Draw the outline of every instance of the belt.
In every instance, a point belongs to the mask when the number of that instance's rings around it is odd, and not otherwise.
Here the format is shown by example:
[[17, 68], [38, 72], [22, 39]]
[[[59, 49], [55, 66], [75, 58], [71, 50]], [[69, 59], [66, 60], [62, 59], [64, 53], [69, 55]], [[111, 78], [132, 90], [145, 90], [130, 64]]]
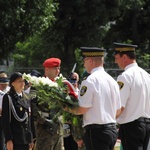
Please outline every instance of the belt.
[[71, 135], [71, 131], [70, 126], [69, 124], [63, 124], [63, 137], [67, 137]]
[[108, 124], [91, 124], [84, 127], [85, 130], [93, 129], [104, 128], [116, 128], [116, 124], [114, 123], [110, 123]]
[[51, 119], [50, 114], [45, 112], [40, 111], [42, 112], [40, 112], [41, 117], [49, 119]]
[[150, 118], [141, 117], [137, 119], [137, 121], [144, 122], [150, 122]]

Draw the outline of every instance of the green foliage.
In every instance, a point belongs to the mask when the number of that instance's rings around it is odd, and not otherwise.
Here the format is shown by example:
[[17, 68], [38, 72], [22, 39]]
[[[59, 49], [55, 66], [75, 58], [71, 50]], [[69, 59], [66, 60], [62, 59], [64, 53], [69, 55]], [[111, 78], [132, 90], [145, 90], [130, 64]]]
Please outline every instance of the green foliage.
[[[43, 59], [42, 52], [41, 54], [43, 48], [42, 47], [41, 42], [42, 44], [42, 40], [39, 35], [34, 35], [34, 36], [29, 38], [29, 39], [24, 42], [18, 42], [16, 45], [16, 47], [14, 55], [13, 54], [15, 66], [17, 65], [19, 67], [42, 67], [43, 60], [42, 57]], [[17, 54], [21, 54], [19, 56], [21, 55], [22, 57], [21, 61], [20, 62], [20, 57], [17, 56], [19, 55]]]
[[150, 54], [143, 53], [142, 50], [137, 50], [137, 61], [140, 67], [141, 66], [142, 68], [149, 69], [150, 67]]
[[[28, 38], [26, 41], [22, 42], [18, 42], [16, 45], [15, 52], [13, 56], [15, 58], [14, 61], [15, 65], [13, 66], [22, 67], [27, 67], [37, 69], [43, 70], [43, 66], [42, 65], [45, 60], [46, 59], [50, 57], [57, 57], [61, 58], [62, 53], [59, 51], [57, 51], [55, 50], [53, 45], [56, 43], [54, 41], [54, 44], [45, 40], [45, 38], [38, 34], [36, 34], [33, 36]], [[16, 56], [18, 56], [18, 54], [22, 55], [23, 58], [20, 62], [20, 58]], [[63, 67], [63, 62], [62, 65]]]
[[82, 46], [93, 46], [102, 47], [103, 45], [103, 38], [104, 38], [107, 31], [107, 29], [105, 26], [116, 14], [117, 1], [113, 0], [106, 1], [98, 0], [91, 1], [87, 0], [83, 1], [79, 1], [69, 0], [65, 1], [59, 0], [55, 0], [56, 3], [60, 3], [58, 9], [55, 14], [56, 20], [53, 24], [53, 26], [47, 29], [42, 35], [44, 37], [47, 47], [53, 47], [52, 50], [55, 54], [55, 55], [60, 57], [61, 58], [63, 63], [62, 62], [63, 68], [67, 68], [66, 73], [70, 71], [73, 65], [77, 61], [75, 55], [75, 53], [76, 49]]
[[[74, 115], [68, 112], [64, 111], [64, 108], [73, 109], [77, 109], [78, 107], [78, 102], [77, 97], [74, 96], [70, 94], [69, 88], [65, 83], [64, 85], [64, 80], [62, 76], [58, 77], [56, 81], [57, 82], [54, 82], [49, 79], [44, 77], [40, 78], [32, 76], [28, 74], [23, 74], [23, 78], [27, 80], [28, 82], [32, 83], [32, 87], [36, 88], [35, 89], [35, 93], [38, 99], [38, 105], [47, 105], [47, 107], [49, 110], [53, 109], [57, 109], [59, 110], [58, 114], [63, 114], [63, 118], [64, 122], [71, 121], [72, 124], [76, 126], [78, 125], [80, 117]], [[33, 93], [32, 94], [33, 96]]]
[[149, 53], [150, 45], [150, 30], [149, 26], [150, 22], [150, 19], [148, 19], [150, 14], [150, 1], [146, 0], [125, 0], [127, 1], [120, 0], [119, 2], [118, 9], [117, 7], [118, 12], [117, 16], [114, 18], [113, 22], [110, 23], [110, 27], [108, 32], [107, 32], [105, 37], [104, 40], [105, 47], [107, 47], [111, 45], [114, 41], [117, 42], [122, 42], [122, 43], [128, 40], [132, 41], [132, 44], [137, 44], [139, 48], [144, 50], [146, 52], [144, 53]]
[[142, 66], [149, 68], [149, 57], [147, 57], [150, 51], [150, 30], [149, 26], [150, 22], [149, 16], [150, 16], [150, 0], [106, 0], [108, 1], [100, 0], [83, 0], [85, 1], [77, 0], [57, 0], [51, 1], [47, 0], [43, 1], [22, 0], [20, 1], [11, 2], [5, 1], [1, 1], [2, 7], [0, 16], [1, 22], [0, 29], [2, 37], [1, 43], [1, 52], [5, 52], [5, 56], [11, 51], [14, 49], [14, 44], [17, 43], [14, 56], [15, 60], [15, 66], [22, 66], [41, 67], [44, 60], [50, 57], [59, 57], [62, 61], [62, 71], [65, 75], [69, 74], [75, 62], [77, 62], [77, 67], [76, 71], [81, 75], [83, 71], [82, 61], [79, 50], [80, 46], [90, 46], [103, 47], [108, 50], [107, 58], [105, 66], [109, 68], [118, 68], [115, 64], [112, 56], [113, 50], [113, 42], [128, 43], [129, 40], [131, 44], [137, 44], [140, 50], [137, 54], [138, 61], [141, 65], [143, 60], [144, 62]]
[[2, 56], [7, 56], [10, 51], [13, 51], [15, 45], [18, 41], [22, 41], [28, 37], [36, 33], [40, 33], [45, 29], [50, 26], [52, 22], [55, 18], [54, 19], [53, 12], [56, 10], [57, 6], [52, 0], [20, 0], [12, 1], [4, 0], [6, 1], [1, 0], [0, 3], [1, 8], [0, 11], [0, 18], [1, 22], [0, 27], [0, 35], [1, 39], [0, 44], [0, 53], [4, 55]]

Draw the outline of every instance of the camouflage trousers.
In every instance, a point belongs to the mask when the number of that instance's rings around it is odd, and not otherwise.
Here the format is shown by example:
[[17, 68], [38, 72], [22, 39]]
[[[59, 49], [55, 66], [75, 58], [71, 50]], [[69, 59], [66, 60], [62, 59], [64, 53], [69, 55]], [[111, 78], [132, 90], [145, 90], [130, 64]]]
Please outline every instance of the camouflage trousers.
[[63, 141], [63, 136], [61, 135], [61, 131], [58, 130], [61, 130], [58, 124], [54, 124], [54, 129], [55, 127], [54, 131], [51, 131], [47, 128], [41, 124], [37, 124], [36, 127], [36, 142], [34, 150], [64, 150]]

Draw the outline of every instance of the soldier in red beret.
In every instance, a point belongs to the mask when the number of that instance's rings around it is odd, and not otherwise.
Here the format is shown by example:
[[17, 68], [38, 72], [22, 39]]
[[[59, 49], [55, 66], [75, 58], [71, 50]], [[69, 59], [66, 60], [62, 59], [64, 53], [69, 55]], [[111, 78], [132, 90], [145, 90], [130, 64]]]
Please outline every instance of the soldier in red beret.
[[[57, 110], [54, 108], [47, 108], [49, 107], [45, 104], [41, 105], [39, 105], [38, 109], [37, 113], [38, 112], [37, 116], [35, 116], [36, 120], [36, 135], [37, 133], [36, 142], [36, 149], [41, 150], [63, 150], [63, 140], [62, 129], [62, 125], [58, 119], [55, 121], [52, 120], [59, 110]], [[60, 71], [60, 67], [61, 61], [59, 58], [48, 58], [50, 59], [46, 59], [43, 64], [44, 70], [44, 75], [50, 79], [55, 82], [55, 78], [59, 75]]]
[[43, 64], [44, 68], [45, 77], [47, 77], [53, 81], [54, 81], [56, 77], [57, 77], [60, 72], [60, 68], [61, 60], [58, 58], [48, 58], [50, 59], [45, 60]]

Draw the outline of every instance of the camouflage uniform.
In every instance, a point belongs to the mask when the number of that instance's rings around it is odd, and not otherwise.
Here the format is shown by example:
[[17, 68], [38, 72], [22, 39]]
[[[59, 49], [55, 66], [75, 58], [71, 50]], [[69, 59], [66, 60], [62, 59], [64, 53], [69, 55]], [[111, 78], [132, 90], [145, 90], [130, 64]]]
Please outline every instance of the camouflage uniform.
[[63, 145], [62, 127], [61, 121], [56, 117], [54, 118], [56, 115], [58, 111], [54, 109], [49, 110], [46, 104], [38, 105], [38, 101], [37, 98], [34, 98], [32, 101], [32, 105], [33, 115], [35, 120], [36, 132], [36, 142], [34, 150], [64, 150]]
[[[32, 109], [34, 112], [35, 119], [36, 125], [36, 150], [63, 150], [63, 137], [61, 132], [62, 130], [61, 120], [57, 119], [61, 117], [57, 115], [60, 110], [60, 107], [58, 110], [52, 106], [50, 108], [47, 103], [41, 104], [37, 98], [35, 98], [32, 103], [33, 108]], [[60, 67], [61, 61], [59, 58], [56, 58], [52, 57], [54, 58], [49, 58], [44, 61], [43, 66], [45, 68], [44, 71], [44, 76], [50, 79], [55, 82], [55, 78], [59, 75], [60, 71]], [[33, 73], [34, 75], [36, 74], [34, 73]], [[37, 72], [36, 73], [37, 75]]]
[[[77, 126], [73, 126], [73, 130], [72, 128], [73, 132], [72, 131], [73, 134], [73, 138], [74, 136], [75, 141], [82, 140], [83, 140], [84, 128], [82, 126], [82, 116], [78, 116], [78, 125]], [[85, 146], [83, 143], [82, 147], [78, 147], [78, 150], [86, 150]]]

